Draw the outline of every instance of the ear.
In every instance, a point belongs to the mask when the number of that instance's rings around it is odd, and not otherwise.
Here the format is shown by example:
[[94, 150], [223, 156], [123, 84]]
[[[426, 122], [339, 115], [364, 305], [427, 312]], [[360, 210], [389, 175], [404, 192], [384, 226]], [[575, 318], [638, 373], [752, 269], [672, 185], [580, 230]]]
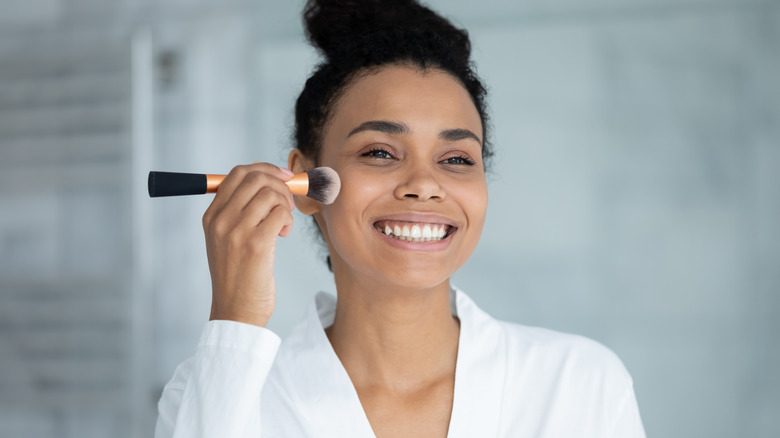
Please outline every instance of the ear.
[[[288, 168], [295, 173], [305, 172], [314, 168], [315, 166], [313, 161], [305, 156], [300, 150], [296, 148], [291, 151], [288, 157]], [[321, 205], [317, 202], [310, 198], [305, 196], [293, 196], [296, 207], [300, 212], [307, 215], [311, 215], [319, 212]]]

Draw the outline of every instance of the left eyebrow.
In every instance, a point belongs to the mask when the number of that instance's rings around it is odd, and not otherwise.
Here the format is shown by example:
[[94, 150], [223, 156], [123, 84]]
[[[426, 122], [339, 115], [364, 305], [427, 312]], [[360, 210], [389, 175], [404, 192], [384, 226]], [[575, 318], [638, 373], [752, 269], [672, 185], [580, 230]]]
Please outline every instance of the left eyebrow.
[[465, 139], [471, 139], [477, 142], [482, 147], [482, 143], [478, 136], [471, 131], [466, 129], [447, 129], [439, 133], [439, 138], [443, 140], [450, 141], [457, 141]]

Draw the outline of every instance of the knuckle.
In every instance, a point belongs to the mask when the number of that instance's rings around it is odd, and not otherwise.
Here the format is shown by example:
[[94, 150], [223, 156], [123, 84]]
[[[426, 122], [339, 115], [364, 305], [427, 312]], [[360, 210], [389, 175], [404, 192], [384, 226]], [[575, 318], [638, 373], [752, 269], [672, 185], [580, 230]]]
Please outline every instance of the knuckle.
[[261, 197], [266, 197], [270, 196], [270, 192], [271, 188], [267, 186], [261, 186], [257, 191], [257, 195], [258, 195]]
[[210, 222], [209, 227], [210, 234], [218, 238], [223, 238], [229, 234], [230, 227], [227, 221], [221, 216], [217, 216], [215, 219]]
[[261, 163], [256, 163], [254, 166], [257, 168], [262, 169], [267, 172], [268, 171], [272, 171], [279, 168], [275, 165], [270, 163], [264, 162], [259, 162]]
[[246, 174], [248, 170], [248, 166], [244, 165], [237, 165], [233, 167], [229, 173], [229, 175], [238, 176], [242, 176]]
[[262, 186], [257, 192], [257, 196], [261, 198], [268, 198], [272, 196], [273, 194], [273, 190], [271, 187], [267, 186]]
[[265, 183], [267, 176], [262, 172], [254, 170], [250, 172], [245, 176], [245, 181], [251, 184], [256, 185], [261, 185]]
[[270, 211], [274, 205], [282, 203], [285, 197], [281, 194], [274, 188], [269, 186], [263, 186], [257, 193], [257, 198], [263, 201], [267, 204]]
[[275, 219], [280, 220], [284, 220], [286, 221], [288, 217], [292, 217], [289, 211], [282, 205], [277, 205], [271, 210], [271, 215], [273, 215]]
[[286, 205], [287, 199], [285, 195], [280, 192], [275, 188], [270, 187], [266, 187], [268, 190], [265, 195], [275, 204], [281, 204]]
[[290, 214], [279, 206], [275, 206], [271, 208], [266, 217], [259, 226], [263, 231], [263, 233], [270, 233], [274, 236], [278, 230], [274, 231], [275, 228], [281, 227], [284, 223], [284, 218], [283, 214]]
[[288, 195], [278, 191], [275, 191], [278, 202], [279, 205], [287, 207], [289, 206], [289, 200]]

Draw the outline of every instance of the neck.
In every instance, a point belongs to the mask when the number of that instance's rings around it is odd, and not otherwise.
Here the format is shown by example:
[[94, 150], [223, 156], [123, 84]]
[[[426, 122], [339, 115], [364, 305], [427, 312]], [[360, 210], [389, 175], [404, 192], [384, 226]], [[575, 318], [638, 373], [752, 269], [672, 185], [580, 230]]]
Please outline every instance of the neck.
[[326, 332], [334, 349], [356, 386], [367, 385], [379, 385], [398, 390], [411, 389], [435, 380], [454, 376], [459, 334], [459, 321], [451, 315], [450, 300], [450, 289], [448, 281], [429, 289], [412, 290], [392, 285], [378, 285], [354, 280], [345, 281], [336, 275], [338, 294], [337, 308], [334, 323]]

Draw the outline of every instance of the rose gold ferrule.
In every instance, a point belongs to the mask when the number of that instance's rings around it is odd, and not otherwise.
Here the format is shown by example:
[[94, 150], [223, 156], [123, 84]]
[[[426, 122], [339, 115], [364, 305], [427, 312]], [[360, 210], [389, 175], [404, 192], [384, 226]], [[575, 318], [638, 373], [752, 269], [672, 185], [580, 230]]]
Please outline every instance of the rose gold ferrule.
[[294, 175], [291, 179], [285, 182], [290, 189], [292, 194], [302, 196], [306, 196], [308, 192], [309, 186], [309, 182], [308, 175], [305, 171]]
[[[291, 193], [295, 195], [306, 196], [308, 192], [309, 184], [308, 175], [305, 171], [294, 175], [291, 179], [285, 182], [291, 190]], [[206, 193], [216, 193], [222, 181], [225, 179], [226, 175], [212, 174], [206, 174], [207, 187], [206, 188]]]
[[207, 186], [206, 193], [216, 193], [219, 186], [226, 176], [227, 175], [206, 174]]

